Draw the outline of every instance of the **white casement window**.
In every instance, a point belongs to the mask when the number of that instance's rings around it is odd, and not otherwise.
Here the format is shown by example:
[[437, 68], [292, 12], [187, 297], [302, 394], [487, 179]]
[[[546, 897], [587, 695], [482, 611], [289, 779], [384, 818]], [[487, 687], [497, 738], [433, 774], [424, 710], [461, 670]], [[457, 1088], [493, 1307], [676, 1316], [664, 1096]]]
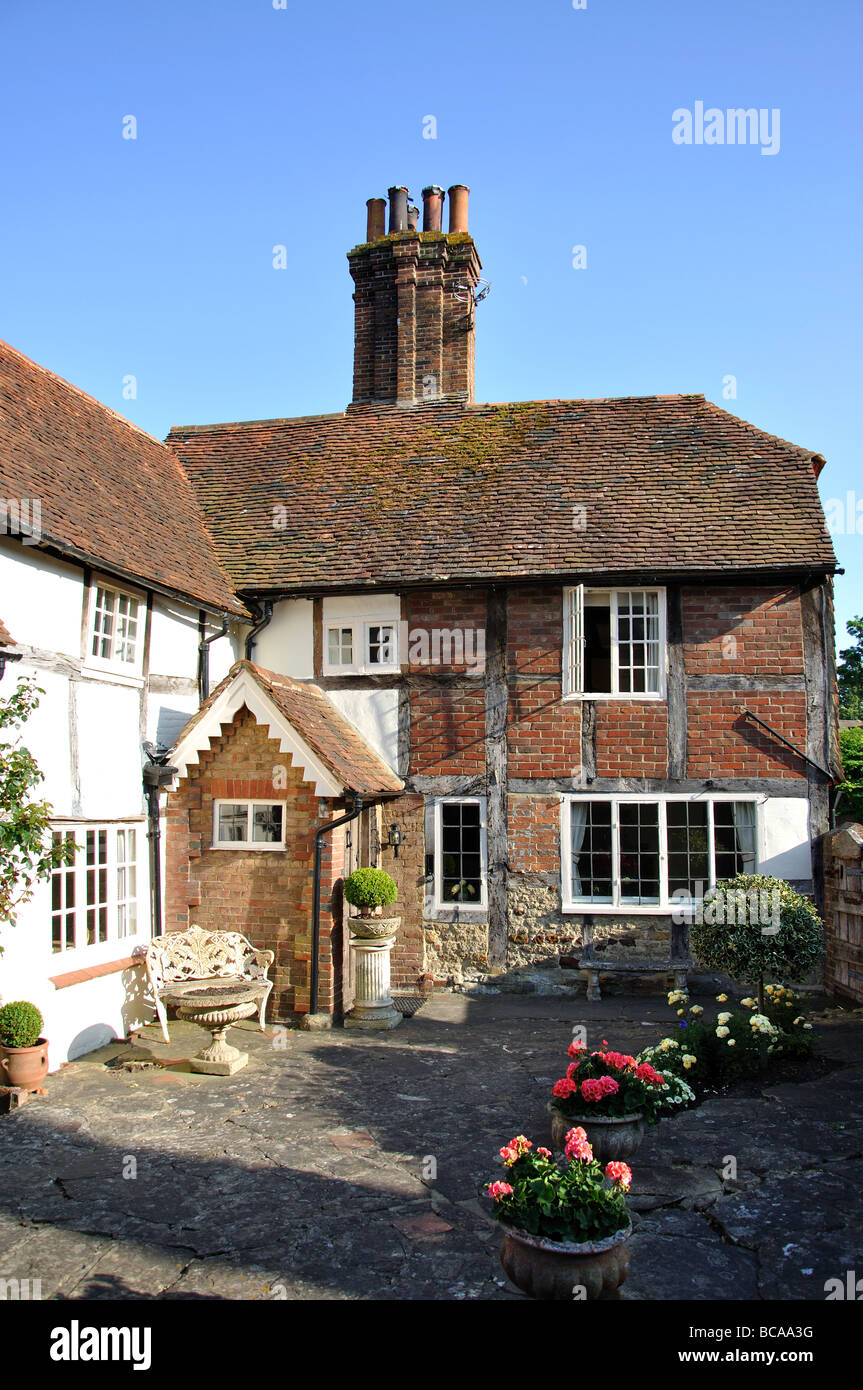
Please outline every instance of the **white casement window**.
[[487, 850], [486, 805], [484, 798], [445, 798], [435, 802], [433, 879], [435, 908], [482, 909], [487, 908]]
[[370, 674], [399, 671], [398, 644], [398, 625], [395, 621], [349, 618], [341, 621], [327, 621], [324, 631], [324, 674]]
[[666, 627], [664, 589], [589, 589], [579, 585], [564, 590], [563, 679], [565, 697], [661, 699], [665, 697]]
[[569, 911], [659, 911], [697, 901], [716, 881], [758, 871], [758, 800], [751, 798], [669, 795], [661, 797], [563, 797], [561, 827], [563, 904]]
[[121, 825], [62, 826], [52, 830], [54, 845], [74, 844], [76, 848], [72, 862], [57, 867], [52, 871], [50, 885], [51, 899], [52, 953], [63, 953], [134, 937], [138, 934], [139, 902], [138, 867], [146, 842], [144, 825]]
[[281, 803], [218, 800], [214, 806], [213, 849], [283, 850], [285, 846], [285, 804]]
[[135, 676], [140, 674], [143, 664], [143, 646], [145, 623], [145, 603], [143, 597], [97, 581], [92, 585], [85, 665]]

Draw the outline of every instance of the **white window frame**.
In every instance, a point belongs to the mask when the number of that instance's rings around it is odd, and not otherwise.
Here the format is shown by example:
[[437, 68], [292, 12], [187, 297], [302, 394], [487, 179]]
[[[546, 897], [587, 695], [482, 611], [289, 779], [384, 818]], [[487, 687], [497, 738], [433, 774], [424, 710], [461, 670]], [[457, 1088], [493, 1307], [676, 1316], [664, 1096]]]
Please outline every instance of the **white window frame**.
[[[227, 850], [281, 852], [286, 849], [286, 802], [277, 798], [268, 799], [258, 798], [225, 797], [214, 801], [213, 812], [212, 850]], [[245, 806], [247, 810], [247, 836], [251, 834], [253, 809], [257, 806], [269, 807], [278, 805], [282, 807], [281, 830], [281, 840], [274, 842], [256, 841], [250, 838], [240, 841], [224, 841], [219, 838], [219, 809], [225, 805], [236, 806]]]
[[[433, 907], [434, 911], [467, 912], [486, 912], [488, 907], [488, 856], [487, 833], [487, 798], [479, 796], [449, 796], [434, 799], [434, 842]], [[473, 903], [466, 903], [461, 901], [445, 900], [442, 895], [443, 862], [442, 839], [443, 820], [442, 813], [443, 805], [470, 804], [479, 806], [480, 850], [480, 901]]]
[[[561, 893], [563, 912], [569, 914], [657, 915], [694, 911], [698, 900], [681, 896], [670, 900], [668, 890], [668, 843], [667, 806], [669, 802], [702, 802], [710, 807], [708, 818], [709, 887], [716, 886], [713, 806], [718, 803], [748, 802], [755, 805], [755, 865], [750, 872], [758, 874], [761, 860], [761, 808], [767, 799], [763, 794], [729, 793], [694, 794], [656, 793], [639, 795], [594, 795], [564, 794], [561, 798]], [[612, 851], [612, 903], [606, 903], [574, 898], [572, 894], [571, 853], [571, 806], [575, 803], [588, 803], [592, 801], [611, 803]], [[619, 830], [618, 808], [623, 803], [656, 804], [659, 809], [659, 865], [660, 889], [658, 903], [634, 904], [621, 900]]]
[[[563, 695], [565, 699], [583, 700], [665, 701], [667, 692], [667, 619], [666, 588], [657, 586], [586, 586], [582, 584], [565, 588], [563, 592], [563, 646], [562, 661]], [[618, 597], [621, 593], [639, 593], [656, 595], [658, 600], [659, 686], [658, 691], [624, 692], [614, 689], [607, 692], [584, 691], [584, 608], [586, 594], [608, 594], [610, 599], [611, 656], [612, 686], [619, 684], [618, 668], [619, 654]]]
[[[77, 851], [71, 864], [63, 864], [54, 869], [46, 882], [47, 906], [49, 925], [48, 951], [52, 962], [83, 962], [93, 964], [116, 957], [118, 946], [130, 955], [133, 948], [150, 935], [144, 915], [147, 897], [148, 848], [146, 820], [100, 822], [51, 821], [51, 831], [61, 835], [74, 834]], [[86, 839], [88, 831], [96, 834], [107, 831], [107, 851], [105, 863], [107, 874], [107, 938], [103, 941], [87, 942], [87, 908], [98, 910], [99, 902], [87, 902], [87, 871]], [[63, 891], [65, 897], [67, 874], [71, 874], [74, 882], [74, 942], [72, 946], [61, 945], [60, 950], [53, 950], [53, 886], [55, 877], [64, 878]], [[126, 856], [121, 862], [117, 852], [117, 838], [120, 831], [135, 831], [135, 893], [128, 892], [128, 834], [126, 841]], [[120, 907], [128, 908], [133, 902], [135, 906], [135, 929], [119, 936]], [[121, 899], [119, 892], [119, 870], [126, 870], [126, 891]], [[64, 919], [67, 914], [65, 906], [59, 913]], [[63, 937], [65, 942], [65, 919]]]
[[[144, 666], [144, 651], [146, 639], [146, 596], [143, 592], [117, 583], [106, 577], [95, 575], [91, 577], [89, 588], [85, 648], [83, 660], [84, 668], [100, 674], [109, 673], [113, 676], [121, 676], [140, 685]], [[131, 662], [120, 659], [114, 655], [108, 658], [93, 654], [93, 647], [96, 636], [96, 621], [98, 594], [101, 589], [113, 596], [114, 630], [112, 634], [112, 643], [116, 643], [116, 608], [118, 598], [128, 599], [135, 607], [136, 636], [135, 641], [135, 659]]]
[[[322, 633], [322, 669], [324, 675], [361, 674], [399, 674], [401, 669], [399, 648], [400, 620], [390, 615], [378, 616], [373, 614], [364, 616], [348, 615], [342, 617], [331, 615], [324, 619]], [[393, 629], [392, 647], [393, 659], [389, 664], [371, 663], [369, 659], [369, 649], [370, 631], [371, 627], [389, 627]], [[332, 664], [329, 659], [329, 631], [334, 628], [352, 630], [352, 642], [353, 660], [352, 664]]]

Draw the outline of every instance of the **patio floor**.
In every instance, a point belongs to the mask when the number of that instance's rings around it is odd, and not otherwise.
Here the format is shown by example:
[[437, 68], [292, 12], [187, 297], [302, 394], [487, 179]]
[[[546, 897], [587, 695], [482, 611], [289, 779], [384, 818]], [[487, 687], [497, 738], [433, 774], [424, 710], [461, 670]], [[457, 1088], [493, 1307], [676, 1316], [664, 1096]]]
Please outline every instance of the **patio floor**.
[[[248, 1021], [229, 1036], [251, 1054], [248, 1067], [231, 1078], [193, 1074], [184, 1060], [205, 1040], [194, 1024], [172, 1022], [170, 1047], [149, 1027], [134, 1049], [120, 1042], [69, 1065], [46, 1081], [47, 1094], [0, 1119], [0, 1246], [5, 1277], [40, 1279], [42, 1299], [521, 1299], [496, 1260], [500, 1233], [480, 1195], [501, 1144], [520, 1131], [547, 1143], [546, 1102], [551, 1082], [562, 1074], [572, 1025], [586, 1023], [590, 1046], [607, 1037], [614, 1047], [635, 1051], [667, 1034], [672, 1018], [662, 998], [622, 995], [591, 1004], [579, 997], [438, 995], [391, 1034], [285, 1032], [264, 1036]], [[824, 1283], [863, 1266], [863, 1013], [824, 1008], [815, 1017], [820, 1051], [838, 1064], [823, 1080], [769, 1087], [751, 1098], [715, 1100], [653, 1128], [632, 1163], [636, 1227], [625, 1300], [825, 1298]], [[105, 1064], [135, 1056], [160, 1063], [132, 1071]], [[737, 1158], [737, 1182], [720, 1178], [727, 1155]]]

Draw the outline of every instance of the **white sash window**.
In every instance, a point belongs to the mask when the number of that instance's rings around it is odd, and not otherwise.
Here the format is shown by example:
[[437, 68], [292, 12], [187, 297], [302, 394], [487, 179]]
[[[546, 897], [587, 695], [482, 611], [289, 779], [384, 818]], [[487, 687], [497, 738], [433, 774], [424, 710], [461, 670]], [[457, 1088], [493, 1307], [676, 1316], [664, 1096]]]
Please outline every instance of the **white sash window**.
[[599, 698], [663, 699], [665, 694], [665, 590], [659, 589], [586, 589], [583, 584], [564, 590], [563, 695]]

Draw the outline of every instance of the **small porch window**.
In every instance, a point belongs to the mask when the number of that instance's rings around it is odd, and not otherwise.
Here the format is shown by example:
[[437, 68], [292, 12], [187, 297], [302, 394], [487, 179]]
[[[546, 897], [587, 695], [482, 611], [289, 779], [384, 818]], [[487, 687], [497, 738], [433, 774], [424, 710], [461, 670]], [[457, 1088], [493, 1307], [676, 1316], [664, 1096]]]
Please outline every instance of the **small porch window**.
[[252, 801], [216, 801], [214, 808], [213, 848], [227, 849], [280, 850], [285, 848], [284, 804]]

